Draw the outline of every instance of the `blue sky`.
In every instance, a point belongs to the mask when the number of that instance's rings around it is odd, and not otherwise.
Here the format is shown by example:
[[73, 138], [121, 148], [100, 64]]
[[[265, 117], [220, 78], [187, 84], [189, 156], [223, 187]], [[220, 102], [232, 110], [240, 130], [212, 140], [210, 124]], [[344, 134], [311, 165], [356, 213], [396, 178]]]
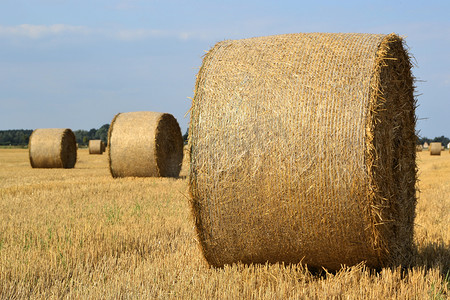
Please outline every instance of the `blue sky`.
[[190, 117], [185, 115], [189, 108], [197, 72], [201, 64], [202, 55], [218, 41], [267, 35], [302, 32], [340, 32], [397, 33], [404, 37], [417, 63], [413, 73], [417, 80], [419, 130], [422, 136], [432, 137], [450, 134], [450, 1], [242, 1], [102, 0], [28, 0], [0, 0], [0, 130], [25, 128], [67, 127], [75, 130], [97, 128], [107, 123], [119, 112], [146, 110], [172, 113], [178, 120], [184, 134]]

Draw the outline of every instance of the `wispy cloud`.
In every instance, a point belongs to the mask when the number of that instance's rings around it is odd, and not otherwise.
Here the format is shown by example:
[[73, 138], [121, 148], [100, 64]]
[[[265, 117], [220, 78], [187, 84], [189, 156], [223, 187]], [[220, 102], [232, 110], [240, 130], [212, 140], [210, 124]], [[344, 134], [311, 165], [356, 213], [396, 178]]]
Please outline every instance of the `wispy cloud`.
[[70, 33], [83, 34], [87, 34], [91, 31], [87, 27], [81, 26], [76, 26], [63, 24], [43, 25], [22, 24], [15, 26], [0, 26], [0, 36], [17, 37], [24, 37], [33, 39], [37, 39], [49, 36], [60, 35]]
[[153, 29], [121, 29], [119, 30], [112, 31], [108, 34], [113, 38], [125, 41], [131, 41], [144, 40], [154, 38], [173, 38], [181, 40], [200, 39], [204, 38], [202, 35], [188, 32], [186, 31], [173, 31]]
[[200, 39], [206, 39], [206, 34], [184, 31], [168, 30], [137, 28], [133, 29], [111, 28], [91, 28], [84, 26], [77, 26], [64, 24], [42, 25], [22, 24], [15, 26], [0, 26], [0, 37], [19, 38], [27, 38], [35, 40], [53, 36], [78, 35], [102, 37], [122, 41], [138, 41], [156, 38], [172, 38], [181, 40]]

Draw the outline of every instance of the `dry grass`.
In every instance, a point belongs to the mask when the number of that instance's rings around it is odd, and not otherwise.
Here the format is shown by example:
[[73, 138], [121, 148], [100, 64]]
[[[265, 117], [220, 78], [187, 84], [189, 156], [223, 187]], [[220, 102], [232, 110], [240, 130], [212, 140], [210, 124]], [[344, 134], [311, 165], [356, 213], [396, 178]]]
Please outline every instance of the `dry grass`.
[[418, 153], [419, 174], [421, 193], [418, 200], [415, 233], [415, 243], [417, 247], [416, 266], [410, 269], [383, 269], [379, 272], [371, 271], [361, 265], [331, 274], [310, 272], [299, 265], [284, 266], [279, 264], [245, 266], [240, 264], [217, 269], [208, 267], [199, 250], [187, 197], [187, 164], [183, 165], [180, 179], [166, 178], [110, 178], [106, 156], [89, 155], [87, 149], [80, 150], [76, 169], [32, 169], [29, 164], [27, 149], [0, 149], [0, 298], [139, 298], [189, 299], [220, 298], [230, 299], [249, 298], [276, 299], [296, 298], [395, 299], [446, 299], [449, 295], [450, 236], [448, 231], [450, 204], [450, 155], [447, 151], [440, 156], [431, 156], [426, 152]]

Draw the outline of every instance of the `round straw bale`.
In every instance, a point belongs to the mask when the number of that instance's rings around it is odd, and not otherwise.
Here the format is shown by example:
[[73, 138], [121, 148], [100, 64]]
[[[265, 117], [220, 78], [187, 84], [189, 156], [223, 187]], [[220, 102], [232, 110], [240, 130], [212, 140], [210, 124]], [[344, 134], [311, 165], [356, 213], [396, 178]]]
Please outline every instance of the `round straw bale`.
[[103, 141], [99, 140], [89, 140], [89, 154], [102, 154], [104, 151], [104, 145]]
[[77, 148], [75, 136], [71, 129], [35, 129], [31, 135], [29, 141], [29, 155], [31, 166], [34, 168], [73, 168], [77, 159]]
[[[236, 262], [251, 263], [279, 262], [294, 263], [302, 262], [314, 267], [337, 269], [342, 265], [353, 265], [363, 261], [373, 267], [407, 262], [412, 255], [416, 172], [415, 102], [410, 61], [401, 38], [396, 35], [310, 33], [273, 36], [219, 42], [205, 56], [197, 78], [189, 131], [190, 165], [189, 185], [198, 236], [206, 260], [215, 267]], [[352, 143], [352, 152], [339, 146]]]
[[422, 152], [423, 150], [423, 149], [422, 145], [416, 145], [416, 152]]
[[108, 150], [109, 163], [110, 171], [113, 177], [125, 177], [129, 176], [142, 177], [178, 177], [180, 171], [183, 158], [183, 141], [181, 131], [177, 121], [171, 114], [154, 112], [138, 112], [120, 113], [115, 116], [110, 126], [108, 134], [109, 145]]
[[442, 143], [440, 142], [431, 142], [429, 146], [430, 155], [441, 155], [442, 145]]

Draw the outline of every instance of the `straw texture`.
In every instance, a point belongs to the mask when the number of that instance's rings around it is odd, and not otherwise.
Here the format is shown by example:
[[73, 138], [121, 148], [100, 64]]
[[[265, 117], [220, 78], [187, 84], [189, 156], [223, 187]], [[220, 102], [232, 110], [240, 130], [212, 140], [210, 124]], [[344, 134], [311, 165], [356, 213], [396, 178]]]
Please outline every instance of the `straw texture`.
[[[281, 35], [219, 42], [206, 54], [197, 77], [189, 130], [190, 166], [190, 193], [199, 241], [206, 260], [215, 267], [240, 261], [246, 263], [284, 262], [291, 263], [303, 262], [310, 266], [337, 269], [343, 264], [353, 265], [365, 260], [372, 267], [408, 262], [412, 252], [413, 225], [416, 200], [415, 195], [416, 169], [415, 101], [409, 56], [404, 48], [402, 39], [395, 35], [310, 33]], [[350, 151], [341, 145], [353, 145]]]
[[99, 140], [89, 140], [89, 154], [103, 154], [104, 150], [105, 152], [105, 147], [103, 141]]
[[74, 168], [77, 158], [77, 148], [75, 136], [71, 129], [35, 129], [31, 135], [29, 141], [29, 153], [30, 163], [33, 168]]
[[177, 121], [171, 114], [144, 111], [140, 112], [119, 113], [115, 116], [110, 126], [108, 134], [108, 139], [109, 143], [108, 152], [110, 171], [113, 177], [125, 177], [129, 176], [140, 177], [178, 177], [180, 171], [183, 158], [183, 142], [180, 128]]
[[429, 146], [430, 155], [441, 155], [442, 145], [442, 143], [438, 142], [431, 142]]

